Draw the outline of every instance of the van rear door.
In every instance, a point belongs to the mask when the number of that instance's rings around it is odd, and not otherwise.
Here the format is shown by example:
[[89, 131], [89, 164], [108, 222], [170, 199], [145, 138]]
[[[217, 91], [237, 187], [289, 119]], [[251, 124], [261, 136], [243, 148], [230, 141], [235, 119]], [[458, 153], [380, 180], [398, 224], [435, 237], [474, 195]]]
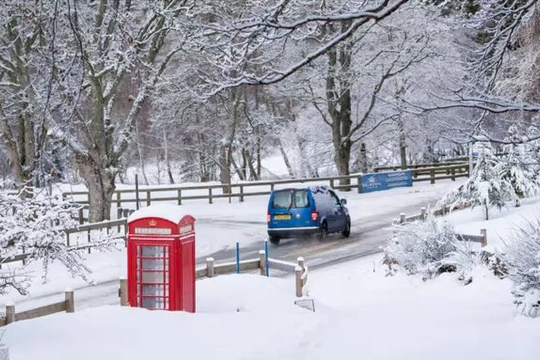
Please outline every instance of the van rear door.
[[285, 190], [278, 190], [274, 192], [269, 205], [270, 221], [268, 225], [271, 228], [291, 228], [313, 226], [311, 222], [310, 200], [306, 189], [289, 189]]

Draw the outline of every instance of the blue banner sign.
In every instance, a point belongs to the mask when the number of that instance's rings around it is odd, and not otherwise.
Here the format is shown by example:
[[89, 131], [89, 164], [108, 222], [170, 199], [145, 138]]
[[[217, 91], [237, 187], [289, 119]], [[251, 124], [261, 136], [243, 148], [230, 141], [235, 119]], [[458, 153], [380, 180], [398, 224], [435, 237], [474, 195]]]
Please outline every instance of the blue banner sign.
[[377, 173], [362, 175], [361, 178], [361, 192], [364, 193], [376, 191], [386, 190], [398, 187], [412, 187], [412, 171], [408, 170], [409, 171], [399, 171], [383, 173]]

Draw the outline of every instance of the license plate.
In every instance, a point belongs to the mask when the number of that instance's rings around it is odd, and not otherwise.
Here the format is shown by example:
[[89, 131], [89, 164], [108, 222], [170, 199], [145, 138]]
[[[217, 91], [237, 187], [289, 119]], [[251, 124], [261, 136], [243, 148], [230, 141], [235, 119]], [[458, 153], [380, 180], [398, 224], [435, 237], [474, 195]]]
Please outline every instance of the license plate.
[[291, 215], [289, 214], [285, 214], [281, 215], [275, 215], [274, 218], [276, 220], [289, 220], [291, 219]]

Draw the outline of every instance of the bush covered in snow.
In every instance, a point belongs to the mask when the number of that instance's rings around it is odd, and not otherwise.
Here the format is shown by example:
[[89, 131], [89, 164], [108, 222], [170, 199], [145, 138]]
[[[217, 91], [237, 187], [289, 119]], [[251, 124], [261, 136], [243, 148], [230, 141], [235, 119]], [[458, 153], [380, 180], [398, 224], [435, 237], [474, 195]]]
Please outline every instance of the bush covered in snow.
[[[84, 265], [83, 260], [79, 252], [67, 247], [66, 242], [65, 229], [77, 227], [78, 223], [73, 219], [80, 206], [63, 200], [59, 197], [53, 196], [46, 196], [35, 192], [30, 198], [4, 192], [0, 192], [0, 263], [26, 253], [27, 264], [40, 259], [43, 264], [42, 278], [46, 278], [49, 264], [54, 261], [59, 261], [73, 274], [85, 278], [89, 270]], [[20, 261], [0, 268], [0, 295], [12, 289], [25, 294], [31, 278]], [[100, 239], [102, 245], [109, 244], [108, 239]]]
[[535, 221], [527, 223], [518, 227], [515, 232], [512, 241], [507, 245], [504, 259], [508, 268], [508, 276], [514, 283], [515, 287], [513, 293], [515, 297], [515, 301], [521, 313], [527, 316], [534, 317], [540, 316], [540, 216]]
[[425, 222], [418, 222], [402, 225], [396, 225], [393, 238], [388, 242], [384, 249], [385, 257], [385, 262], [389, 267], [390, 273], [396, 271], [395, 264], [409, 275], [420, 274], [425, 280], [444, 272], [457, 271], [465, 282], [470, 282], [470, 273], [477, 262], [476, 258], [470, 250], [467, 243], [460, 243], [452, 225], [443, 221], [438, 221], [430, 216]]

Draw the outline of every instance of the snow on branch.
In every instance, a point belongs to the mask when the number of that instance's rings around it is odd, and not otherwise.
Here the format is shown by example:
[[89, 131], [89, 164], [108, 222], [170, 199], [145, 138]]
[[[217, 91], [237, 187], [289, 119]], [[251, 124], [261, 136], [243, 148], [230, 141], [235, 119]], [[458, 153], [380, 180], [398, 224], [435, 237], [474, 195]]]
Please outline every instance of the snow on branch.
[[[23, 198], [15, 194], [0, 192], [0, 261], [3, 262], [24, 257], [28, 264], [39, 260], [42, 261], [42, 279], [46, 279], [49, 266], [53, 261], [58, 261], [62, 264], [75, 276], [80, 276], [85, 280], [90, 271], [84, 264], [84, 260], [81, 254], [75, 249], [67, 247], [65, 229], [72, 228], [78, 224], [74, 217], [81, 206], [64, 200], [57, 196], [42, 196], [38, 194], [30, 198]], [[31, 279], [25, 265], [10, 265], [9, 268], [3, 267], [0, 271], [0, 294], [6, 293], [11, 287], [24, 295]], [[102, 248], [114, 246], [113, 235], [106, 235], [107, 239], [99, 239], [96, 245]]]

